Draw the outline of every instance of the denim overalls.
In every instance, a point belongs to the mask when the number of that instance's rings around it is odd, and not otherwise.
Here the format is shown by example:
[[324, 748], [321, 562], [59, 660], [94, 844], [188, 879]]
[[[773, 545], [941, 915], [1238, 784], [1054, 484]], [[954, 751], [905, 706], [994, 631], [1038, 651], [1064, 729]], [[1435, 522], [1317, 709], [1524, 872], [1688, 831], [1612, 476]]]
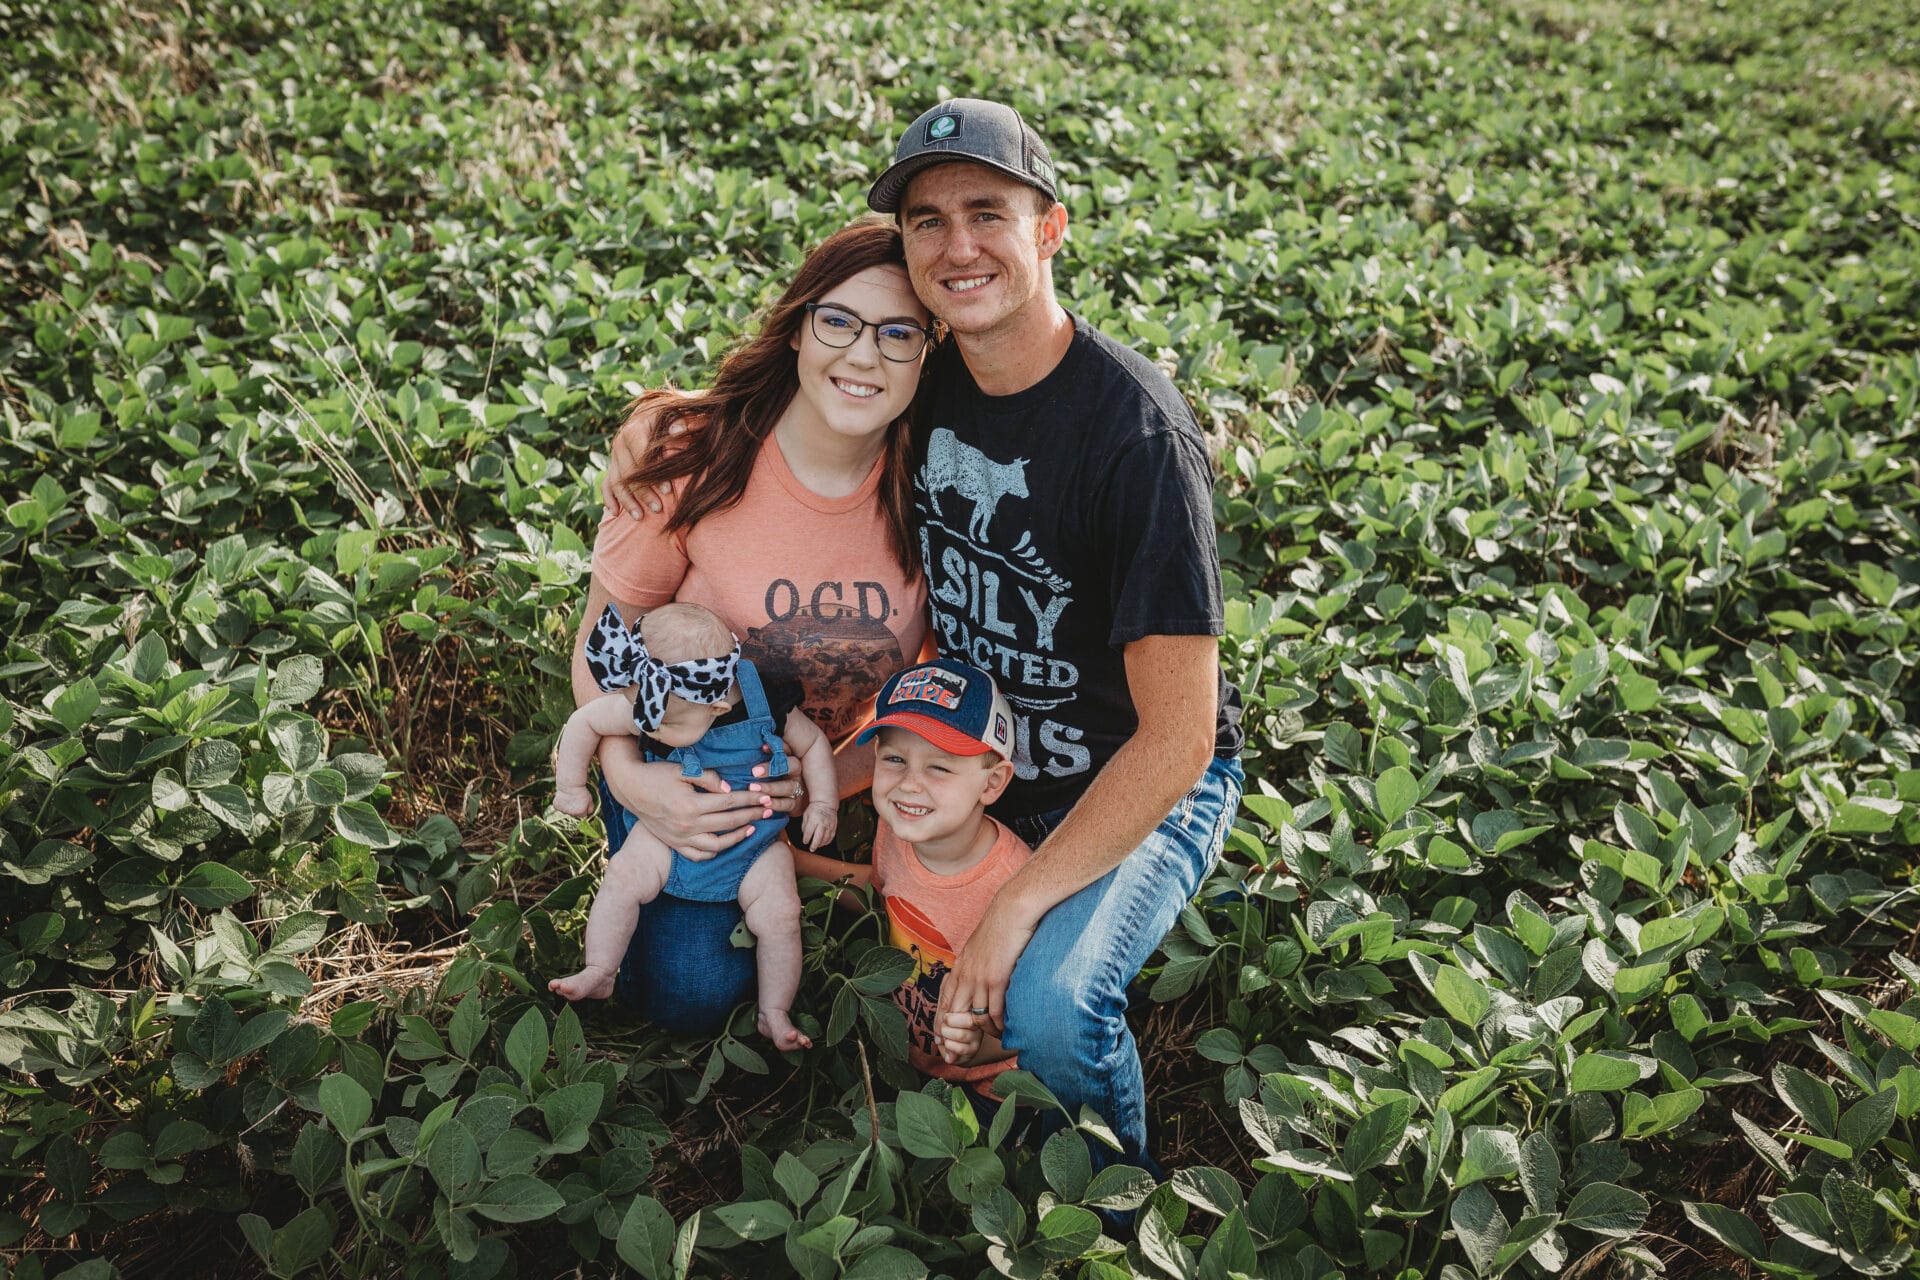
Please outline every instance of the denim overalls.
[[[742, 657], [737, 666], [736, 679], [746, 715], [744, 720], [712, 726], [695, 745], [672, 749], [664, 758], [681, 765], [684, 777], [696, 778], [710, 768], [737, 788], [756, 781], [752, 768], [765, 764], [767, 779], [784, 776], [789, 770], [779, 726], [774, 721], [754, 664]], [[665, 892], [679, 898], [707, 902], [730, 901], [738, 897], [740, 884], [761, 853], [785, 830], [786, 814], [755, 821], [752, 835], [705, 861], [690, 860], [673, 851]], [[650, 751], [648, 759], [662, 759]]]

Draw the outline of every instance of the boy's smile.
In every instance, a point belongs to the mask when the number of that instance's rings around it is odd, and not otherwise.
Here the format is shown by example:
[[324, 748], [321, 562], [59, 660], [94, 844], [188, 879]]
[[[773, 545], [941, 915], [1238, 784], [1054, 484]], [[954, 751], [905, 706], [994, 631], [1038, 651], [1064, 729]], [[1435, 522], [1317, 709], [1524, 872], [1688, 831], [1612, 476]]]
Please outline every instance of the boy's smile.
[[1012, 767], [990, 751], [972, 757], [950, 754], [906, 729], [887, 725], [876, 736], [873, 797], [881, 817], [903, 841], [913, 845], [932, 871], [948, 874], [965, 868], [946, 864], [968, 858], [980, 830], [984, 807], [999, 798], [1012, 774]]

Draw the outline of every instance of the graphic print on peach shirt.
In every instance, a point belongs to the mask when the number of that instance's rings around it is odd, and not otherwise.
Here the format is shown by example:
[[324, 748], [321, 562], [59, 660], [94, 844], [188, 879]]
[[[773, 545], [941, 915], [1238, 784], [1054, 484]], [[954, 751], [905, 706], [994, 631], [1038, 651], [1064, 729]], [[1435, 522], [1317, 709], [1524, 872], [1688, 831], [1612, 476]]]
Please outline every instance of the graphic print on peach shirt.
[[990, 818], [996, 829], [995, 844], [981, 861], [953, 876], [931, 873], [907, 844], [882, 821], [875, 834], [872, 883], [885, 899], [890, 943], [915, 959], [915, 969], [894, 994], [907, 1021], [910, 1063], [921, 1072], [958, 1083], [978, 1084], [1016, 1065], [1015, 1059], [966, 1067], [946, 1064], [939, 1056], [934, 1034], [934, 1017], [942, 982], [997, 892], [1032, 855], [1027, 846], [1005, 826]]
[[[761, 449], [740, 502], [703, 517], [694, 528], [666, 536], [664, 513], [639, 520], [616, 514], [604, 518], [593, 548], [593, 569], [614, 600], [646, 610], [674, 600], [704, 605], [731, 626], [764, 679], [796, 678], [807, 693], [803, 710], [836, 743], [863, 722], [873, 693], [887, 676], [921, 654], [928, 635], [924, 578], [905, 576], [895, 560], [884, 517], [875, 501], [885, 459], [879, 460], [857, 490], [844, 498], [826, 499], [800, 485], [771, 436]], [[669, 501], [677, 499], [685, 482], [677, 482]]]

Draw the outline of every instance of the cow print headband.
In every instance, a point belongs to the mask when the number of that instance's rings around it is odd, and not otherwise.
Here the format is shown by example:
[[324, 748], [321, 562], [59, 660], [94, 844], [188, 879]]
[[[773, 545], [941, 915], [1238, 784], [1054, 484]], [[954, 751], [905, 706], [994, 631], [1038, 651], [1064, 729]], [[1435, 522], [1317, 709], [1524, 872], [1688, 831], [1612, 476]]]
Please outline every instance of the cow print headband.
[[602, 691], [636, 685], [633, 713], [636, 730], [647, 734], [658, 728], [664, 716], [668, 695], [676, 695], [690, 702], [709, 706], [724, 701], [733, 686], [740, 651], [737, 641], [728, 653], [719, 657], [690, 659], [668, 665], [650, 656], [640, 632], [625, 625], [616, 607], [609, 603], [589, 637], [584, 651], [591, 672]]

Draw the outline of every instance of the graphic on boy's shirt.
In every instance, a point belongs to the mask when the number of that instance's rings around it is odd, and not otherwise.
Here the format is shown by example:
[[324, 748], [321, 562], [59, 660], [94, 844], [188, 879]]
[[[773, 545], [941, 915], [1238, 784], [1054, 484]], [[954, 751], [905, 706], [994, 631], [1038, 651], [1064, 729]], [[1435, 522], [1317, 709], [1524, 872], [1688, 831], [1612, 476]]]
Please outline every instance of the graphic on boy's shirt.
[[889, 941], [894, 947], [908, 954], [915, 962], [915, 970], [896, 992], [894, 998], [905, 1016], [910, 1046], [931, 1057], [939, 1054], [934, 1029], [941, 982], [957, 960], [951, 945], [932, 920], [904, 896], [884, 894], [889, 924]]
[[753, 661], [763, 677], [796, 679], [809, 695], [802, 709], [830, 739], [838, 739], [857, 727], [866, 710], [866, 695], [906, 662], [897, 638], [888, 623], [894, 607], [882, 583], [822, 581], [806, 589], [787, 579], [774, 579], [765, 596], [766, 625], [750, 628], [742, 640], [742, 654]]

